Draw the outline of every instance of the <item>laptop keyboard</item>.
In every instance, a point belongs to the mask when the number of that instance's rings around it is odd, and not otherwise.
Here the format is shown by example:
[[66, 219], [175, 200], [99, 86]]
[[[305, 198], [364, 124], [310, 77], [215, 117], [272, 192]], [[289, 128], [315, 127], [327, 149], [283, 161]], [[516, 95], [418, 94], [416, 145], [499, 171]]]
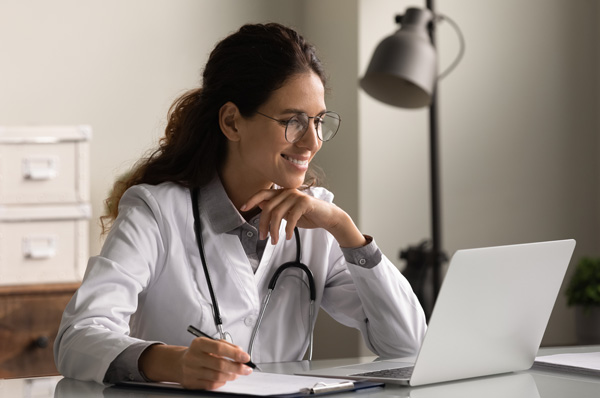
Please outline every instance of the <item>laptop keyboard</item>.
[[351, 375], [352, 376], [377, 377], [378, 378], [403, 379], [409, 379], [412, 374], [414, 367], [410, 366], [409, 367], [393, 368], [367, 372], [363, 373], [359, 373]]

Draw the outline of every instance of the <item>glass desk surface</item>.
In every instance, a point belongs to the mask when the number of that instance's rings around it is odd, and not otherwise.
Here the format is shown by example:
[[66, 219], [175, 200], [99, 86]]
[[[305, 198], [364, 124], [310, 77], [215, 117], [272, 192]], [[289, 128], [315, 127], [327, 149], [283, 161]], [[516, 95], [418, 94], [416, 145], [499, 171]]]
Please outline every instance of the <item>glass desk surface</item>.
[[[333, 395], [341, 398], [359, 395], [364, 398], [392, 397], [435, 398], [481, 398], [507, 397], [516, 398], [558, 398], [571, 397], [596, 398], [600, 397], [600, 378], [553, 371], [546, 371], [532, 369], [527, 371], [417, 387], [407, 387], [389, 384], [382, 388], [369, 389], [358, 392], [346, 392]], [[57, 376], [47, 377], [0, 380], [0, 397], [21, 398], [91, 398], [112, 397], [116, 398], [175, 397], [200, 397], [207, 396], [200, 391], [189, 392], [152, 389], [135, 389], [102, 385], [92, 382], [82, 382]], [[375, 357], [309, 361], [289, 363], [261, 364], [264, 371], [274, 373], [287, 373], [292, 374], [296, 371], [341, 365], [363, 361], [373, 361]], [[591, 352], [600, 352], [600, 346], [580, 347], [541, 348], [538, 355], [549, 355], [558, 353]]]

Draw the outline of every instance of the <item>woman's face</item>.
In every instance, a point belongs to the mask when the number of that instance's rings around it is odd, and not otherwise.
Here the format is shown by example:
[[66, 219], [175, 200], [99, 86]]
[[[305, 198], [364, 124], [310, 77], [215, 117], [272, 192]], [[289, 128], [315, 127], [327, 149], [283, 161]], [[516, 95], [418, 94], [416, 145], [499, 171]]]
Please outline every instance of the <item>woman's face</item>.
[[[318, 138], [313, 119], [309, 119], [309, 128], [301, 139], [293, 144], [286, 141], [285, 136], [285, 126], [278, 122], [260, 114], [256, 114], [249, 118], [243, 118], [238, 126], [240, 130], [240, 138], [234, 157], [227, 160], [237, 163], [244, 178], [261, 188], [269, 188], [273, 183], [286, 188], [297, 188], [302, 185], [310, 162], [321, 147], [322, 143]], [[312, 117], [326, 110], [324, 99], [324, 87], [319, 77], [312, 72], [292, 76], [282, 87], [272, 93], [268, 101], [259, 108], [259, 112], [270, 117], [284, 121], [300, 113], [304, 113]]]

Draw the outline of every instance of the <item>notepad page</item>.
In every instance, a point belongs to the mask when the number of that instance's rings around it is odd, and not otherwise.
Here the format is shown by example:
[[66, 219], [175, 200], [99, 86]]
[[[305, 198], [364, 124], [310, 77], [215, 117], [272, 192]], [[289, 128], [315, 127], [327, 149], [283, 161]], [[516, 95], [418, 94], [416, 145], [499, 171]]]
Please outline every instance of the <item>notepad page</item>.
[[538, 364], [549, 364], [559, 366], [565, 366], [600, 371], [600, 352], [593, 352], [591, 353], [582, 353], [560, 354], [537, 357], [535, 361]]

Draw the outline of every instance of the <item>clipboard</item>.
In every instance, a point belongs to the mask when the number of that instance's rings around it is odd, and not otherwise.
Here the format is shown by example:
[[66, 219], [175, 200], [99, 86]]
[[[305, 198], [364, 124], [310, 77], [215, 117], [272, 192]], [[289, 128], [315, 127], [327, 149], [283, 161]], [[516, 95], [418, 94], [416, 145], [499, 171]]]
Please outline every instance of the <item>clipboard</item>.
[[121, 388], [128, 389], [147, 390], [152, 389], [156, 391], [168, 389], [172, 392], [178, 391], [183, 396], [197, 394], [201, 391], [202, 396], [221, 397], [230, 396], [239, 398], [260, 397], [282, 398], [311, 397], [322, 396], [345, 392], [349, 392], [371, 388], [382, 387], [385, 383], [365, 381], [355, 381], [343, 379], [333, 379], [273, 373], [256, 372], [254, 377], [247, 376], [241, 377], [232, 382], [228, 382], [225, 386], [217, 390], [187, 390], [177, 383], [149, 382], [123, 382], [109, 388], [117, 389]]
[[294, 397], [321, 396], [344, 392], [348, 392], [377, 387], [383, 387], [384, 383], [379, 382], [361, 381], [347, 381], [340, 383], [317, 383], [321, 385], [316, 385], [310, 388], [303, 389], [299, 393], [286, 395], [284, 396], [290, 398]]

